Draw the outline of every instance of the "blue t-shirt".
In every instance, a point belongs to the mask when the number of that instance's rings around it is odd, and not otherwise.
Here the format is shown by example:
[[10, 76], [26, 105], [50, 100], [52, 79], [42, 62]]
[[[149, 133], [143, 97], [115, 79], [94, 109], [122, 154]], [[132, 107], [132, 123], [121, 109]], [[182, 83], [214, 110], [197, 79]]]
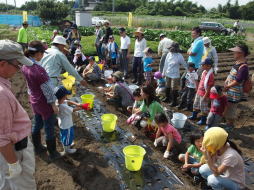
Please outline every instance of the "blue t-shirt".
[[189, 62], [193, 63], [195, 64], [195, 68], [199, 68], [200, 66], [200, 65], [202, 58], [204, 50], [204, 43], [202, 37], [198, 37], [200, 38], [195, 39], [191, 48], [191, 52], [194, 53], [196, 53], [196, 56], [189, 56], [188, 61]]
[[145, 57], [143, 60], [144, 72], [151, 72], [152, 71], [152, 67], [148, 66], [150, 64], [154, 61], [153, 60], [151, 57]]

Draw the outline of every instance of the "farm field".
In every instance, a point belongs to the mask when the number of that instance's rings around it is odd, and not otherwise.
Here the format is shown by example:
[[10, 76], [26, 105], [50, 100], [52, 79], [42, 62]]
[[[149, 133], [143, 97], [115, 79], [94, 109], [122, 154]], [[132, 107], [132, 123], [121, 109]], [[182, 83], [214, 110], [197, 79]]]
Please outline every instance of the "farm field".
[[[105, 146], [105, 143], [98, 141], [92, 136], [90, 131], [85, 128], [84, 123], [81, 118], [75, 115], [76, 134], [75, 147], [79, 149], [78, 153], [72, 156], [68, 156], [63, 159], [53, 163], [49, 163], [46, 155], [36, 156], [36, 177], [39, 190], [61, 189], [72, 190], [92, 190], [96, 189], [113, 190], [120, 190], [121, 184], [118, 177], [119, 175], [113, 166], [109, 164], [101, 148]], [[254, 94], [251, 94], [248, 102], [240, 103], [239, 116], [236, 129], [230, 133], [230, 137], [237, 143], [244, 153], [244, 157], [254, 160], [254, 119], [252, 116], [254, 112], [252, 108], [254, 104]], [[178, 178], [184, 183], [184, 186], [176, 186], [175, 189], [188, 189], [192, 190], [201, 189], [201, 186], [194, 186], [192, 183], [192, 178], [184, 173], [179, 169], [181, 164], [171, 160], [166, 160], [162, 159], [162, 151], [154, 148], [152, 142], [146, 138], [141, 132], [126, 125], [126, 121], [127, 117], [108, 104], [102, 104], [109, 112], [117, 114], [119, 119], [118, 123], [120, 128], [137, 135], [139, 140], [134, 143], [142, 143], [146, 145], [150, 148], [151, 154], [148, 158], [161, 162], [173, 171]], [[25, 80], [19, 72], [12, 80], [13, 91], [15, 92], [16, 96], [28, 112], [30, 116], [33, 116], [29, 105]], [[216, 77], [218, 84], [222, 85], [234, 62], [231, 52], [219, 53], [219, 71]], [[94, 42], [94, 36], [83, 36], [82, 43], [86, 55], [95, 55]], [[17, 31], [13, 31], [0, 26], [0, 39], [9, 38], [15, 40]], [[89, 85], [88, 87], [96, 96], [96, 98], [104, 102], [105, 100], [98, 87], [104, 84], [98, 84], [98, 86]], [[51, 35], [51, 31], [46, 31], [39, 33], [31, 34], [31, 37], [37, 36], [39, 40], [47, 38]], [[254, 55], [249, 55], [248, 60], [250, 68], [250, 74], [254, 74]], [[148, 44], [156, 53], [158, 42], [154, 41], [148, 41]], [[136, 183], [140, 179], [138, 175], [137, 179], [124, 179], [130, 183]], [[155, 53], [154, 56], [157, 65], [153, 66], [155, 71], [158, 67], [159, 59]], [[125, 189], [141, 189], [142, 186], [131, 187]], [[252, 40], [247, 36], [248, 43], [253, 44]], [[176, 108], [171, 108], [165, 104], [163, 105], [177, 112]], [[62, 147], [58, 141], [58, 150], [62, 150]], [[119, 36], [115, 35], [116, 40], [119, 44]], [[253, 184], [249, 184], [251, 189], [254, 189]], [[132, 50], [134, 43], [134, 39], [132, 39]], [[169, 190], [166, 186], [163, 190]], [[185, 112], [186, 116], [191, 113]], [[1, 33], [1, 30], [6, 32]], [[241, 125], [245, 122], [244, 126]], [[11, 31], [8, 33], [5, 31]]]

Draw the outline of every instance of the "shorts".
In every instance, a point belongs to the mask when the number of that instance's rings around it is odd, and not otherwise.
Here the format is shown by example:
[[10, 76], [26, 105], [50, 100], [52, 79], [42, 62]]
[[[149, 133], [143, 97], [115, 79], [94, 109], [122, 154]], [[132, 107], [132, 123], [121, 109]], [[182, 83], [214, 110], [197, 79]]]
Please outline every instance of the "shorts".
[[210, 109], [209, 109], [208, 105], [209, 103], [209, 99], [205, 99], [201, 96], [197, 94], [196, 95], [194, 100], [193, 109], [196, 111], [200, 110], [201, 112], [201, 114], [206, 115], [208, 114]]
[[228, 120], [235, 120], [237, 117], [237, 109], [238, 103], [236, 103], [228, 102], [227, 107], [225, 111], [224, 117]]
[[166, 87], [171, 89], [172, 90], [179, 90], [180, 88], [180, 78], [174, 78], [174, 79], [166, 77]]
[[223, 118], [219, 115], [215, 113], [209, 112], [207, 119], [207, 123], [206, 124], [210, 127], [217, 127], [220, 123], [222, 119]]
[[151, 82], [153, 75], [152, 71], [147, 71], [149, 72], [144, 72], [144, 76], [145, 80]]
[[69, 146], [73, 143], [74, 137], [74, 128], [73, 126], [68, 129], [60, 129], [60, 139], [63, 145], [65, 146]]

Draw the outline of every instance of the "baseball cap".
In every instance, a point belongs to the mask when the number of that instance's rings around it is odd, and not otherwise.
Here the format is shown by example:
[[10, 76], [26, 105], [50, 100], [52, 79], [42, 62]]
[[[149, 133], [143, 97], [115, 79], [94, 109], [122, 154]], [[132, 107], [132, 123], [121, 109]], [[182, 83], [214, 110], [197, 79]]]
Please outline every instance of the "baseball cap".
[[58, 98], [56, 99], [61, 99], [62, 98], [66, 95], [70, 95], [71, 93], [71, 92], [67, 90], [64, 86], [58, 86], [60, 87], [56, 87], [54, 90], [54, 95]]
[[24, 65], [31, 66], [33, 65], [33, 62], [25, 56], [24, 55], [22, 47], [19, 43], [14, 42], [10, 40], [0, 40], [0, 60], [16, 60], [20, 63]]
[[122, 27], [120, 28], [119, 29], [120, 32], [125, 32], [126, 30], [126, 29]]
[[208, 58], [207, 58], [200, 64], [203, 65], [213, 65], [213, 63], [212, 59]]
[[189, 67], [195, 68], [195, 64], [191, 62], [189, 62], [188, 64], [188, 68]]
[[161, 33], [159, 37], [162, 38], [160, 37], [167, 36], [163, 33]]

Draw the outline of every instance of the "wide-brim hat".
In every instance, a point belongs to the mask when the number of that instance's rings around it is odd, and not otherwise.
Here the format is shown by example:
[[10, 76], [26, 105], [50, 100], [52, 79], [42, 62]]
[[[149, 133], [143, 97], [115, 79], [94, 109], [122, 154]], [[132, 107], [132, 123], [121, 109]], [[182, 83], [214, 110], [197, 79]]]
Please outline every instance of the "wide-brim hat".
[[210, 44], [211, 42], [210, 38], [208, 37], [204, 37], [203, 40], [204, 44]]
[[228, 49], [231, 50], [229, 51], [236, 52], [243, 53], [242, 49], [240, 47], [236, 46], [236, 47]]
[[56, 43], [55, 44], [67, 45], [66, 40], [63, 36], [55, 36], [55, 37], [52, 43], [52, 44]]
[[181, 50], [179, 44], [175, 42], [174, 41], [171, 45], [171, 46], [168, 47], [169, 51], [174, 53], [178, 53], [182, 51]]
[[142, 27], [138, 27], [136, 31], [133, 33], [136, 35], [139, 33], [144, 34], [144, 31]]
[[117, 71], [113, 73], [112, 76], [117, 78], [121, 80], [122, 80], [124, 75], [123, 74], [122, 72], [118, 71]]

